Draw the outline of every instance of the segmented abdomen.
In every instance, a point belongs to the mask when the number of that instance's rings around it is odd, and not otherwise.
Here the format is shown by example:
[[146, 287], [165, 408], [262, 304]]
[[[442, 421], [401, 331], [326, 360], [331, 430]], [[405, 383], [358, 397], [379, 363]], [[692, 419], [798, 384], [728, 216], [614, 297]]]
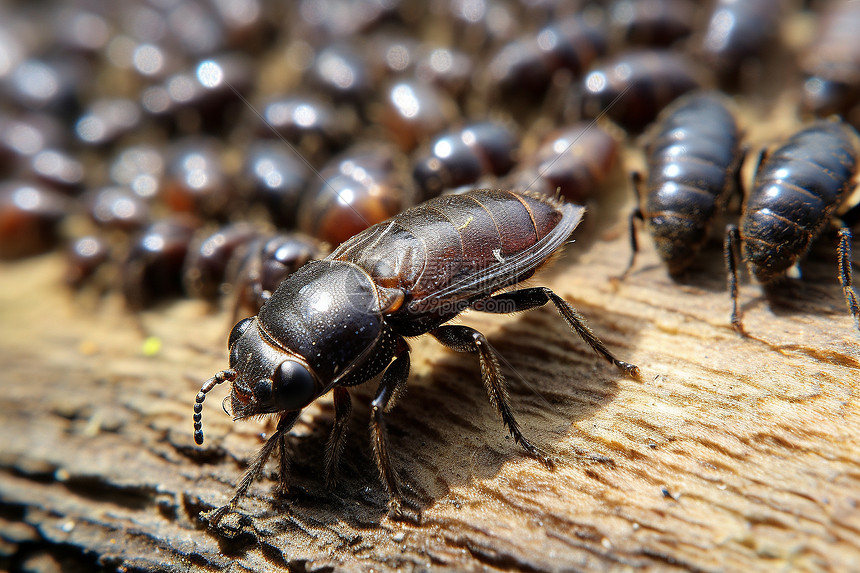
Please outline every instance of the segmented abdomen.
[[543, 198], [498, 190], [475, 190], [464, 194], [438, 197], [406, 211], [386, 222], [371, 227], [339, 247], [329, 258], [349, 261], [366, 270], [379, 286], [407, 290], [410, 301], [421, 303], [411, 307], [411, 319], [417, 326], [416, 315], [427, 314], [440, 319], [453, 317], [471, 302], [524, 279], [566, 240], [581, 217], [582, 209]]
[[801, 257], [851, 192], [858, 166], [858, 133], [847, 124], [831, 121], [819, 121], [795, 134], [783, 145], [774, 151], [760, 167], [756, 175], [753, 191], [746, 203], [741, 222], [741, 232], [744, 243], [744, 255], [754, 275], [762, 282], [769, 282], [779, 277]]
[[740, 158], [740, 136], [734, 117], [720, 98], [711, 94], [698, 93], [684, 98], [666, 110], [656, 128], [656, 134], [647, 148], [648, 171], [644, 215], [657, 249], [672, 274], [682, 271], [690, 264], [707, 238], [709, 227], [715, 216], [722, 208], [731, 189]]

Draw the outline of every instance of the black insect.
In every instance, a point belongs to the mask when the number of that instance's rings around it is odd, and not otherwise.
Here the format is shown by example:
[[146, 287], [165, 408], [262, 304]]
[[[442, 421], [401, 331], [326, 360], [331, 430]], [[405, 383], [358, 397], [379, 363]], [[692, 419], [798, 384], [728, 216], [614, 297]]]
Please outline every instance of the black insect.
[[[812, 243], [825, 228], [854, 189], [860, 155], [860, 136], [847, 124], [836, 121], [818, 121], [796, 133], [767, 157], [763, 157], [756, 171], [753, 189], [744, 206], [740, 226], [728, 225], [725, 250], [732, 307], [731, 321], [734, 328], [743, 334], [737, 287], [737, 254], [739, 241], [743, 241], [743, 258], [759, 283], [768, 284], [782, 278], [806, 253]], [[854, 318], [860, 328], [860, 306], [851, 284], [850, 230], [841, 228], [838, 252], [840, 277], [847, 304]]]
[[59, 241], [61, 224], [70, 207], [71, 202], [65, 195], [40, 185], [25, 181], [8, 181], [0, 184], [0, 260], [21, 258], [43, 253], [53, 248]]
[[482, 177], [489, 175], [501, 176], [506, 174], [513, 168], [518, 141], [514, 133], [503, 124], [490, 122], [477, 122], [456, 131], [446, 133], [433, 140], [427, 153], [421, 154], [416, 158], [412, 174], [421, 201], [437, 196], [444, 190], [475, 183]]
[[370, 380], [384, 371], [372, 405], [371, 434], [375, 462], [390, 499], [389, 508], [397, 515], [403, 501], [400, 484], [390, 464], [384, 418], [404, 389], [410, 369], [409, 346], [404, 338], [429, 333], [454, 351], [478, 353], [483, 381], [492, 402], [512, 436], [530, 455], [546, 460], [542, 452], [523, 436], [508, 402], [506, 386], [494, 352], [483, 334], [466, 326], [444, 324], [468, 308], [495, 313], [524, 311], [552, 302], [568, 323], [595, 352], [630, 376], [639, 376], [637, 366], [617, 360], [585, 324], [578, 311], [548, 288], [538, 287], [495, 293], [529, 278], [566, 241], [583, 216], [584, 208], [509, 191], [479, 190], [460, 195], [443, 196], [414, 207], [351, 238], [325, 259], [308, 263], [281, 284], [256, 317], [244, 319], [234, 326], [229, 338], [230, 366], [205, 382], [194, 401], [195, 442], [203, 444], [201, 413], [206, 394], [223, 381], [233, 382], [230, 399], [234, 419], [277, 413], [278, 427], [255, 458], [229, 503], [211, 514], [213, 524], [243, 496], [276, 447], [280, 452], [280, 487], [287, 485], [286, 435], [306, 405], [330, 391], [334, 393], [335, 422], [326, 453], [326, 477], [334, 476], [351, 405], [347, 388]]
[[646, 150], [648, 177], [644, 180], [637, 171], [632, 175], [640, 204], [630, 216], [631, 257], [624, 276], [632, 269], [638, 249], [635, 224], [636, 218], [645, 222], [658, 252], [667, 265], [670, 274], [677, 275], [684, 271], [695, 258], [708, 237], [710, 227], [716, 215], [721, 212], [733, 189], [742, 155], [741, 136], [733, 114], [720, 96], [708, 92], [699, 92], [682, 97], [663, 112], [650, 135]]
[[860, 124], [860, 37], [856, 32], [860, 23], [860, 2], [842, 1], [829, 3], [819, 22], [813, 43], [804, 51], [799, 59], [799, 67], [805, 78], [802, 94], [803, 108], [818, 117], [827, 117], [836, 113], [856, 127]]
[[582, 79], [576, 103], [580, 109], [571, 111], [578, 117], [595, 118], [604, 114], [628, 131], [639, 132], [652, 122], [663, 108], [678, 97], [697, 88], [699, 84], [692, 62], [681, 54], [665, 50], [644, 50], [621, 54], [605, 61], [602, 67], [595, 68]]
[[718, 0], [714, 4], [707, 28], [703, 36], [700, 48], [700, 55], [715, 73], [721, 84], [730, 88], [736, 86], [746, 66], [772, 53], [777, 52], [779, 27], [785, 13], [786, 3], [782, 0]]
[[620, 46], [638, 45], [656, 47], [667, 47], [678, 41], [687, 37], [693, 32], [697, 16], [697, 4], [689, 0], [618, 0], [610, 8], [610, 23], [613, 40]]
[[182, 273], [183, 265], [195, 232], [199, 225], [199, 220], [186, 214], [179, 214], [155, 222], [148, 226], [132, 243], [119, 272], [121, 280], [121, 289], [128, 308], [133, 311], [140, 311], [159, 300], [182, 294]]
[[255, 225], [241, 222], [223, 226], [213, 233], [194, 239], [184, 260], [182, 274], [182, 280], [185, 291], [190, 296], [214, 302], [221, 293], [227, 269], [232, 259], [238, 250], [259, 238], [261, 234]]
[[322, 258], [329, 250], [324, 244], [306, 235], [299, 233], [278, 233], [272, 236], [260, 236], [237, 249], [226, 269], [225, 281], [232, 286], [234, 297], [232, 317], [235, 322], [243, 309], [249, 310], [251, 314], [256, 314], [272, 293], [283, 280], [311, 260]]
[[613, 172], [618, 162], [620, 144], [613, 135], [592, 122], [577, 122], [571, 125], [557, 129], [544, 136], [536, 151], [523, 161], [513, 178], [517, 185], [547, 196], [559, 195], [567, 201], [577, 204], [585, 204], [600, 191], [601, 186]]
[[194, 241], [185, 259], [182, 274], [183, 285], [187, 294], [213, 303], [226, 291], [233, 293], [232, 318], [234, 323], [246, 308], [249, 314], [256, 314], [271, 294], [286, 277], [311, 260], [321, 258], [328, 252], [324, 244], [306, 235], [299, 233], [274, 233], [261, 230], [257, 226], [242, 222], [227, 225], [208, 235]]
[[572, 78], [580, 78], [596, 59], [606, 54], [608, 41], [607, 32], [602, 25], [582, 16], [571, 16], [554, 22], [541, 29], [535, 34], [525, 35], [510, 42], [499, 50], [487, 65], [485, 83], [488, 98], [519, 112], [535, 107], [535, 100], [540, 100], [550, 88], [554, 77], [560, 73], [566, 73]]

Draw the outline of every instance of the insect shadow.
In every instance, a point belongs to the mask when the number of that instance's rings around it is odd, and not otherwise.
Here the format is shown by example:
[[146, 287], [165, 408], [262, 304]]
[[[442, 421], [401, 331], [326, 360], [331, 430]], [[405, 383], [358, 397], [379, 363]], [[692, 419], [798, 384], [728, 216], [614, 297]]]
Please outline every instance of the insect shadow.
[[814, 243], [808, 255], [800, 264], [800, 276], [788, 278], [769, 284], [759, 285], [761, 291], [740, 304], [744, 312], [766, 305], [773, 316], [789, 318], [804, 315], [812, 317], [819, 316], [831, 316], [835, 318], [842, 318], [846, 316], [844, 295], [838, 278], [834, 270], [837, 265], [835, 247], [838, 240], [835, 233], [827, 233]]
[[[667, 273], [665, 265], [659, 258], [653, 246], [645, 243], [640, 247], [642, 254], [626, 280], [638, 280], [634, 278], [639, 276], [641, 281], [649, 281], [656, 280], [662, 283], [688, 290], [693, 294], [700, 290], [709, 293], [720, 293], [726, 291], [725, 263], [721, 237], [718, 231], [713, 231], [696, 257], [684, 271], [674, 274]], [[726, 228], [721, 219], [713, 227], [721, 229]]]

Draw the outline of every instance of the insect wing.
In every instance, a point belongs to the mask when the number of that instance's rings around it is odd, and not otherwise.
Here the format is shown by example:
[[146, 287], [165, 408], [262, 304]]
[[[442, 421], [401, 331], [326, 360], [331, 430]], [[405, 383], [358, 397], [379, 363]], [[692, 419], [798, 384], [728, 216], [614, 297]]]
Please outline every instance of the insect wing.
[[563, 215], [557, 226], [549, 233], [529, 248], [512, 256], [503, 257], [499, 254], [496, 262], [481, 269], [474, 269], [436, 292], [420, 298], [413, 299], [408, 306], [410, 312], [431, 313], [438, 308], [451, 308], [457, 305], [465, 305], [469, 302], [493, 293], [527, 278], [536, 269], [545, 262], [548, 257], [564, 244], [582, 219], [585, 211], [584, 207], [565, 203], [561, 208]]

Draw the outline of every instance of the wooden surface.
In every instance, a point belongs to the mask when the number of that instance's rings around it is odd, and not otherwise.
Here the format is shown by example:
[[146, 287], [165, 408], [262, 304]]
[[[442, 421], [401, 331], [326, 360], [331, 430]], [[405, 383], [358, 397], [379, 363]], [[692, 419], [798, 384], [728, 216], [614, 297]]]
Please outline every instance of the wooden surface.
[[525, 434], [555, 454], [554, 471], [525, 455], [508, 437], [483, 391], [476, 357], [448, 352], [431, 340], [415, 339], [409, 390], [388, 418], [394, 462], [424, 508], [419, 526], [387, 518], [385, 494], [376, 476], [368, 438], [369, 402], [376, 384], [358, 387], [341, 479], [332, 491], [323, 487], [323, 451], [334, 413], [328, 397], [309, 407], [292, 433], [292, 491], [284, 499], [274, 496], [276, 462], [219, 531], [208, 530], [197, 514], [223, 504], [270, 426], [264, 421], [234, 423], [219, 408], [227, 387], [214, 390], [204, 409], [205, 448], [192, 444], [192, 401], [202, 381], [226, 365], [227, 318], [193, 301], [171, 303], [142, 315], [143, 325], [163, 344], [158, 354], [146, 355], [141, 334], [115, 299], [97, 306], [63, 292], [58, 254], [0, 267], [0, 355], [3, 365], [0, 388], [0, 567], [46, 571], [107, 569], [265, 571], [427, 569], [556, 571], [597, 570], [696, 570], [701, 571], [848, 570], [860, 563], [860, 409], [857, 398], [860, 338], [847, 312], [837, 280], [834, 241], [824, 238], [813, 252], [802, 282], [779, 289], [771, 301], [745, 279], [741, 292], [749, 338], [741, 338], [728, 327], [729, 306], [719, 244], [712, 244], [684, 282], [670, 281], [646, 238], [637, 270], [620, 286], [609, 279], [624, 267], [628, 250], [622, 219], [617, 212], [587, 221], [566, 253], [541, 279], [582, 311], [596, 332], [619, 357], [642, 367], [641, 381], [625, 378], [586, 349], [551, 307], [515, 316], [466, 315], [461, 322], [480, 328], [505, 358], [513, 406]]

